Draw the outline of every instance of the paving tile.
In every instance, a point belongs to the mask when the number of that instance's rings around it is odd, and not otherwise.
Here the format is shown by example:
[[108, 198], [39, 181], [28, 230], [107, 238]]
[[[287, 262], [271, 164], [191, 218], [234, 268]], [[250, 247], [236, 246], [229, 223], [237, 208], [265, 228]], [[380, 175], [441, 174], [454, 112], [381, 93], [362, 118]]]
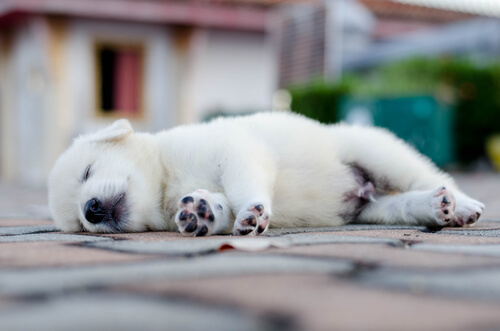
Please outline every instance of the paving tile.
[[54, 242], [42, 241], [40, 242], [30, 242], [0, 243], [0, 272], [6, 269], [19, 268], [31, 268], [68, 267], [73, 266], [110, 264], [133, 262], [155, 258], [150, 255], [128, 254], [104, 250], [100, 250], [83, 247], [63, 242]]
[[[101, 236], [110, 238], [118, 240], [130, 240], [148, 242], [158, 241], [175, 240], [192, 239], [192, 238], [184, 236], [177, 232], [157, 231], [159, 232], [150, 232], [130, 233], [108, 234], [101, 234]], [[202, 237], [196, 239], [214, 238], [218, 236], [214, 236], [210, 237]]]
[[381, 267], [402, 268], [419, 270], [424, 269], [458, 269], [496, 266], [500, 268], [500, 259], [488, 257], [469, 256], [461, 254], [446, 254], [440, 250], [432, 251], [415, 250], [408, 247], [398, 247], [386, 245], [362, 243], [364, 244], [357, 244], [347, 243], [345, 244], [313, 245], [307, 246], [296, 246], [283, 249], [271, 249], [266, 252], [270, 254], [280, 254], [300, 256], [326, 257], [340, 259], [344, 259], [365, 265], [371, 265]]
[[416, 244], [411, 247], [412, 250], [419, 250], [436, 252], [445, 253], [458, 254], [462, 254], [478, 256], [485, 256], [500, 257], [500, 244], [493, 244], [471, 245], [453, 245], [431, 244]]
[[13, 182], [0, 181], [0, 218], [23, 218], [27, 216], [32, 216], [41, 212], [46, 214], [48, 209], [47, 194], [46, 188], [42, 187], [25, 187]]
[[498, 229], [485, 230], [475, 229], [471, 229], [469, 230], [464, 230], [460, 231], [452, 230], [443, 230], [442, 232], [446, 234], [450, 234], [466, 236], [488, 237], [500, 238], [500, 230]]
[[[222, 247], [233, 242], [244, 243], [268, 243], [269, 247], [274, 246], [305, 245], [331, 243], [385, 243], [400, 244], [399, 240], [394, 239], [348, 236], [340, 236], [335, 233], [299, 233], [295, 234], [290, 234], [279, 237], [260, 237], [258, 238], [250, 237], [219, 236], [199, 238], [189, 238], [177, 236], [167, 236], [163, 237], [166, 241], [111, 241], [95, 242], [88, 245], [92, 247], [119, 251], [152, 254], [185, 255], [200, 254], [204, 254], [217, 251]], [[265, 248], [267, 246], [261, 245]]]
[[202, 302], [208, 305], [226, 305], [284, 319], [290, 318], [299, 330], [451, 330], [491, 330], [500, 328], [500, 303], [488, 303], [432, 297], [394, 291], [386, 291], [360, 286], [347, 280], [338, 279], [325, 275], [290, 275], [256, 275], [209, 278], [200, 279], [195, 282], [177, 280], [166, 282], [143, 282], [121, 288], [121, 290], [136, 293], [150, 292], [156, 294], [173, 295], [191, 299], [196, 302]]
[[[322, 232], [329, 232], [374, 231], [387, 231], [408, 230], [428, 232], [427, 227], [423, 226], [393, 225], [371, 224], [348, 224], [348, 225], [333, 227], [317, 227], [281, 228], [272, 228], [264, 235], [271, 236], [278, 236], [297, 233]], [[467, 228], [444, 228], [444, 230], [454, 231], [473, 230], [496, 229], [500, 229], [500, 220], [483, 220], [472, 226]]]
[[444, 230], [436, 232], [423, 231], [414, 229], [400, 230], [383, 230], [373, 229], [375, 230], [349, 231], [338, 232], [339, 235], [348, 236], [380, 238], [387, 238], [397, 239], [409, 243], [417, 243], [422, 242], [431, 243], [464, 244], [500, 244], [500, 238], [488, 237], [470, 236], [459, 235], [466, 230], [456, 231], [444, 231]]
[[191, 302], [185, 302], [180, 299], [172, 300], [165, 299], [161, 300], [154, 297], [95, 294], [78, 294], [40, 300], [0, 311], [0, 317], [2, 330], [51, 330], [55, 331], [76, 330], [200, 330], [229, 330], [270, 330], [272, 325], [240, 311], [207, 306]]
[[0, 311], [11, 307], [14, 305], [14, 301], [12, 299], [8, 298], [1, 298], [0, 296]]
[[470, 298], [478, 300], [483, 300], [495, 302], [500, 302], [500, 268], [496, 267], [489, 267], [485, 268], [479, 268], [458, 270], [432, 271], [423, 270], [419, 271], [413, 270], [407, 270], [383, 269], [366, 271], [359, 274], [357, 280], [365, 284], [373, 286], [380, 286], [390, 289], [397, 289], [415, 293], [430, 295], [443, 295], [453, 298]]
[[387, 238], [366, 236], [349, 236], [341, 235], [337, 232], [331, 232], [329, 233], [301, 233], [284, 235], [282, 238], [287, 239], [294, 245], [315, 245], [319, 244], [332, 243], [380, 243], [393, 244], [397, 245], [401, 243], [398, 239]]
[[481, 217], [481, 220], [474, 224], [470, 226], [466, 227], [448, 227], [444, 229], [448, 230], [453, 231], [470, 230], [477, 230], [496, 229], [500, 229], [500, 222], [499, 220], [491, 219], [482, 219]]
[[8, 235], [0, 236], [0, 243], [22, 242], [43, 241], [53, 241], [76, 242], [84, 242], [107, 241], [112, 241], [112, 239], [104, 237], [91, 235], [76, 234], [60, 233], [56, 233], [48, 231], [47, 233], [20, 234], [18, 235]]
[[484, 203], [486, 207], [482, 217], [489, 218], [500, 218], [500, 206], [499, 202], [500, 192], [500, 177], [498, 172], [487, 172], [481, 171], [483, 172], [469, 173], [471, 172], [463, 173], [454, 173], [453, 176], [461, 189], [472, 197]]
[[[174, 240], [164, 241], [125, 241], [114, 241], [96, 242], [88, 245], [91, 247], [124, 252], [150, 254], [184, 255], [205, 254], [217, 251], [220, 247], [234, 239], [232, 237], [224, 236], [220, 236], [218, 237], [190, 238], [174, 237], [168, 238]], [[255, 238], [240, 238], [236, 240], [242, 241], [255, 240]], [[261, 241], [265, 240], [269, 241], [270, 239], [260, 238]]]
[[353, 231], [383, 230], [425, 230], [426, 230], [426, 227], [420, 226], [387, 225], [386, 225], [357, 224], [350, 224], [348, 225], [332, 227], [308, 227], [286, 228], [272, 228], [263, 235], [268, 236], [279, 236], [289, 234], [301, 233], [320, 232], [330, 232]]
[[36, 233], [55, 232], [59, 230], [53, 225], [31, 225], [29, 226], [22, 226], [0, 227], [0, 236], [11, 235], [31, 234]]
[[51, 220], [45, 219], [0, 219], [0, 228], [3, 227], [10, 227], [29, 226], [48, 225], [52, 225], [55, 223]]
[[123, 283], [136, 280], [147, 281], [158, 279], [166, 280], [175, 279], [198, 279], [213, 276], [252, 274], [292, 273], [296, 272], [303, 273], [349, 273], [353, 267], [351, 263], [344, 261], [334, 261], [321, 259], [281, 256], [250, 254], [229, 252], [225, 253], [189, 258], [168, 259], [153, 261], [140, 262], [118, 265], [105, 265], [84, 267], [35, 269], [26, 272], [22, 270], [3, 270], [0, 274], [0, 294], [9, 295], [38, 295], [62, 292], [71, 289], [110, 285]]

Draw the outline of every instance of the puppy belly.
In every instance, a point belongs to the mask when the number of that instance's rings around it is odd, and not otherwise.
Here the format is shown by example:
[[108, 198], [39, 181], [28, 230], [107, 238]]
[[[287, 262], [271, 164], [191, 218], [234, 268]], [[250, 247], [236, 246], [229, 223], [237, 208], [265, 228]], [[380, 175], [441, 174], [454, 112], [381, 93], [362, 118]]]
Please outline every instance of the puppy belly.
[[346, 200], [346, 193], [357, 191], [359, 186], [356, 182], [353, 172], [346, 166], [338, 162], [332, 164], [328, 167], [311, 167], [307, 169], [281, 169], [278, 173], [273, 200], [273, 216], [271, 220], [271, 227], [335, 226], [345, 224], [346, 215], [353, 215], [358, 203], [352, 199]]
[[348, 167], [354, 179], [355, 185], [354, 189], [351, 190], [344, 193], [343, 200], [348, 208], [342, 216], [346, 222], [349, 222], [359, 215], [366, 205], [373, 200], [376, 193], [376, 190], [374, 182], [370, 177], [367, 171], [355, 164], [349, 164]]

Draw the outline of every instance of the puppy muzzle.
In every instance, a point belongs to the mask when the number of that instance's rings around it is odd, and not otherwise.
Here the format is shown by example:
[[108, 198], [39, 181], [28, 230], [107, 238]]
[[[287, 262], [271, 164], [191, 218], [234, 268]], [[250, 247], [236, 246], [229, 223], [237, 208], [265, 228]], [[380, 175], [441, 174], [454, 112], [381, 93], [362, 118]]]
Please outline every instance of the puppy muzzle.
[[124, 193], [113, 198], [109, 198], [103, 201], [97, 198], [93, 198], [86, 202], [84, 209], [84, 214], [85, 218], [89, 223], [96, 224], [101, 224], [110, 225], [114, 227], [122, 222], [125, 215], [126, 209], [126, 197]]

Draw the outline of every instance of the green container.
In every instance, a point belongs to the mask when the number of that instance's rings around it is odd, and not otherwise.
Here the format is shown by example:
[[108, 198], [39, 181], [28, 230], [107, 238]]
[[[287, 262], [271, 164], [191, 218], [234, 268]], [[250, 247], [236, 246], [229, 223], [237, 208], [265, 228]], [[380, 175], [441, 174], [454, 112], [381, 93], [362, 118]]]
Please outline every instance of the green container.
[[368, 99], [352, 98], [346, 98], [341, 101], [339, 116], [340, 121], [365, 125], [373, 125], [386, 128], [407, 142], [429, 158], [440, 167], [455, 161], [453, 141], [454, 143], [453, 128], [454, 113], [452, 107], [439, 102], [433, 96], [413, 96], [411, 97]]

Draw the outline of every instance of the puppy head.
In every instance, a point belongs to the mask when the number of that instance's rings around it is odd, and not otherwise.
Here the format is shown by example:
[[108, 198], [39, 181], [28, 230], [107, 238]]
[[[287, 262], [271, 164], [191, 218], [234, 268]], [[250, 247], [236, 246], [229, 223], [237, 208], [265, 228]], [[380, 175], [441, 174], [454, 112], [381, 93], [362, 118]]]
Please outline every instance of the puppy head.
[[95, 133], [78, 137], [73, 143], [58, 159], [49, 175], [48, 186], [49, 208], [57, 226], [64, 231], [74, 232], [78, 231], [101, 232], [127, 232], [161, 228], [163, 223], [161, 213], [161, 184], [162, 172], [155, 143], [151, 136], [146, 134], [134, 134], [130, 123], [125, 120], [118, 120], [110, 126]]

